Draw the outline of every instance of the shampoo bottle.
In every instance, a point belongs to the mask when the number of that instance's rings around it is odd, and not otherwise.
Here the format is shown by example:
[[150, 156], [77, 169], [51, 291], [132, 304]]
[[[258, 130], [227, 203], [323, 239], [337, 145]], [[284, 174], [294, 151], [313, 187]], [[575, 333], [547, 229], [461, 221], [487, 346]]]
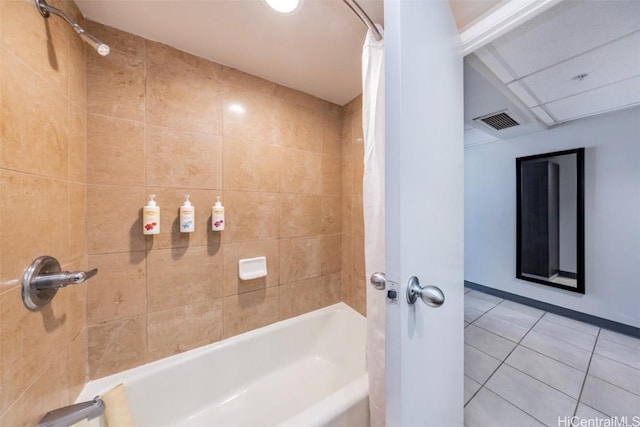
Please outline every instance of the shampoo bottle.
[[190, 233], [194, 231], [194, 227], [195, 209], [189, 200], [190, 196], [186, 194], [184, 204], [180, 208], [180, 232], [185, 233]]
[[148, 235], [160, 234], [160, 209], [154, 200], [155, 195], [150, 195], [148, 203], [143, 209], [143, 234]]
[[220, 231], [224, 230], [225, 226], [224, 219], [224, 208], [221, 203], [220, 197], [218, 196], [216, 201], [212, 209], [212, 231]]

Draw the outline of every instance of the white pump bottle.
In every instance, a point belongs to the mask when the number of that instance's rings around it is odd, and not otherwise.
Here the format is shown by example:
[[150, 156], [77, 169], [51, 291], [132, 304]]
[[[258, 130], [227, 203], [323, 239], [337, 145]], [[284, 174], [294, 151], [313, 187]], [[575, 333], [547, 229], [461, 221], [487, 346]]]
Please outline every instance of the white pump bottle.
[[195, 207], [193, 207], [189, 199], [191, 195], [185, 195], [185, 200], [183, 204], [180, 208], [180, 232], [185, 233], [189, 233], [194, 232], [195, 228]]
[[223, 208], [219, 195], [212, 209], [212, 231], [220, 231], [224, 230], [225, 226], [224, 217], [224, 206]]

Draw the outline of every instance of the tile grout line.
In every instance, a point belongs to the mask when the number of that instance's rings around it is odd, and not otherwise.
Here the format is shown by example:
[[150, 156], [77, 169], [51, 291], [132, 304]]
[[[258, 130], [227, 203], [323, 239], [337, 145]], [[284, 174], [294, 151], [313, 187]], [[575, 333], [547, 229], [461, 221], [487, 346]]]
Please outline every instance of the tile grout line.
[[[506, 365], [517, 371], [544, 385], [565, 395], [573, 400], [577, 400], [577, 399], [563, 391], [535, 377], [528, 373], [521, 370], [516, 367], [509, 364]], [[580, 372], [585, 374], [586, 376], [586, 372], [584, 372], [580, 371]]]
[[[528, 333], [542, 318], [546, 312], [543, 311], [543, 314], [536, 320], [532, 326], [530, 326], [524, 336], [517, 342], [510, 338], [505, 337], [495, 332], [474, 323], [490, 311], [500, 305], [505, 301], [508, 301], [504, 299], [498, 303], [493, 307], [482, 314], [467, 325], [468, 326], [472, 324], [477, 327], [500, 337], [509, 341], [514, 342], [519, 346], [520, 343]], [[510, 310], [520, 314], [523, 314], [532, 317], [536, 317], [526, 313], [524, 313], [504, 307], [506, 310]], [[527, 330], [527, 327], [522, 326], [518, 324], [514, 325]], [[506, 322], [505, 320], [501, 319], [496, 319], [498, 320]]]
[[617, 384], [611, 382], [598, 376], [592, 374], [588, 374], [594, 378], [598, 379], [600, 381], [610, 385], [623, 391], [638, 397], [640, 398], [640, 394], [638, 394], [623, 387]]
[[546, 357], [552, 360], [562, 364], [568, 367], [581, 372], [586, 372], [561, 360], [555, 358], [538, 350], [528, 346], [524, 344], [520, 344], [522, 347], [527, 349], [531, 351]]
[[[474, 322], [487, 313], [484, 313], [472, 322], [468, 326], [472, 324], [476, 327], [499, 337], [500, 338], [507, 340], [511, 342], [515, 342], [517, 347], [519, 345], [527, 349], [549, 358], [553, 360], [563, 364], [569, 367], [577, 370], [582, 372], [581, 369], [575, 367], [567, 363], [557, 359], [551, 356], [541, 352], [522, 343], [522, 342], [528, 333], [533, 330], [533, 329], [539, 321], [543, 319], [548, 312], [544, 311], [539, 319], [530, 328], [520, 341], [516, 342], [495, 332], [477, 325]], [[546, 337], [552, 338], [561, 341], [556, 337], [552, 336], [539, 331], [534, 331]], [[574, 344], [564, 342], [568, 344], [577, 348], [586, 351], [590, 351], [585, 349]], [[490, 356], [495, 358], [495, 357], [470, 344], [464, 343], [470, 345], [476, 349]], [[625, 364], [614, 359], [609, 359], [616, 362], [632, 368], [634, 367]], [[595, 335], [596, 340], [594, 342], [594, 348], [597, 341], [598, 335]], [[502, 304], [501, 302], [495, 306]], [[545, 320], [550, 321], [549, 318]], [[599, 327], [598, 334], [599, 334], [600, 329]], [[547, 385], [549, 384], [542, 382]], [[565, 325], [557, 324], [563, 326]], [[581, 330], [577, 332], [582, 332]], [[496, 307], [494, 306], [492, 309]], [[576, 329], [570, 328], [574, 330]], [[541, 380], [535, 379], [539, 381]]]
[[[495, 332], [481, 326], [479, 326], [475, 324], [473, 324], [473, 326], [484, 331], [492, 334], [495, 335], [500, 338], [511, 342], [517, 344], [519, 343], [511, 339], [503, 336]], [[466, 326], [468, 326], [472, 325], [470, 322], [470, 324]]]
[[498, 358], [486, 352], [481, 349], [480, 349], [473, 345], [465, 342], [464, 344], [469, 346], [482, 353], [496, 360], [501, 361]]
[[[509, 301], [510, 300], [503, 299], [503, 300], [496, 304], [492, 309], [497, 307], [498, 306], [502, 306], [503, 309], [522, 315], [537, 319], [536, 323], [541, 320], [547, 312], [542, 310], [538, 310], [543, 312], [542, 313], [539, 318], [534, 315], [529, 313], [505, 306], [502, 304]], [[520, 326], [520, 325], [516, 324], [516, 326]], [[525, 328], [526, 327], [522, 326], [521, 327]], [[483, 315], [485, 314], [487, 313], [483, 313]]]
[[[463, 410], [470, 403], [484, 386], [489, 379], [490, 379], [493, 374], [493, 372], [478, 389], [471, 397], [463, 406]], [[467, 325], [468, 326], [473, 324], [479, 319], [498, 305], [501, 303], [498, 303], [491, 308], [483, 313]], [[495, 372], [501, 365], [503, 361], [501, 361], [501, 364], [493, 371]], [[509, 355], [508, 355], [504, 358], [506, 359]], [[463, 344], [467, 344], [465, 343], [463, 342]], [[465, 296], [466, 298], [466, 293]]]
[[[475, 397], [480, 390], [485, 387], [486, 384], [505, 362], [508, 358], [515, 350], [519, 346], [522, 341], [535, 326], [542, 318], [544, 315], [543, 313], [537, 320], [521, 338], [516, 344], [512, 350], [508, 353], [500, 363], [493, 371], [486, 380], [482, 383], [480, 388], [474, 393], [467, 403], [463, 408], [467, 406]], [[506, 401], [523, 412], [537, 420], [538, 419], [533, 416], [512, 403], [504, 399]], [[497, 306], [501, 304], [501, 302], [495, 305]], [[483, 315], [478, 318], [484, 316]]]
[[595, 353], [595, 349], [593, 353], [599, 356], [608, 360], [619, 364], [629, 368], [633, 369], [637, 371], [640, 371], [640, 368], [635, 368], [637, 367], [632, 366], [620, 361], [607, 356], [599, 353]]
[[[585, 351], [589, 351], [593, 352], [593, 350], [590, 350], [575, 344], [568, 342], [557, 337], [549, 334], [539, 330], [536, 332], [547, 337], [552, 338], [559, 341], [563, 341], [564, 344], [567, 344]], [[595, 337], [597, 342], [597, 339], [598, 335], [592, 336], [594, 335], [585, 334], [590, 336], [591, 337]], [[573, 330], [571, 331], [581, 332], [575, 330], [571, 328], [568, 328]], [[563, 326], [563, 325], [556, 324], [556, 325]]]
[[577, 329], [576, 327], [565, 324], [553, 319], [546, 316], [548, 314], [554, 315], [562, 318], [564, 317], [560, 315], [556, 315], [553, 313], [545, 312], [545, 321], [553, 324], [557, 326], [560, 326], [566, 329], [570, 329], [573, 331], [578, 332], [584, 335], [588, 335], [594, 337], [598, 335], [600, 328], [599, 326], [592, 325], [578, 320], [567, 318], [567, 319], [590, 326], [597, 329], [598, 331], [597, 333], [590, 333], [583, 330]]
[[[527, 349], [532, 351], [557, 362], [561, 363], [566, 366], [576, 370], [585, 374], [585, 379], [588, 372], [588, 364], [586, 372], [576, 368], [561, 361], [557, 360], [534, 349], [532, 349], [521, 343], [524, 339], [544, 317], [547, 312], [545, 311], [516, 344], [516, 345], [512, 350], [505, 358], [500, 365], [499, 365], [485, 382], [485, 384], [502, 365], [506, 363], [506, 359], [520, 346]], [[565, 395], [572, 399], [576, 400], [578, 404], [580, 399], [577, 399], [563, 391], [523, 371], [514, 366], [507, 363], [507, 367], [508, 366], [517, 371], [533, 379], [534, 380], [539, 382]], [[510, 403], [517, 408], [524, 412], [533, 417], [533, 415], [529, 414], [521, 408], [512, 403], [505, 399], [506, 401]], [[470, 344], [466, 344], [492, 357], [494, 357], [475, 347]], [[492, 332], [480, 327], [481, 326], [474, 325], [477, 327], [485, 330], [492, 333]], [[595, 349], [595, 344], [597, 341], [597, 335], [594, 344], [593, 349]], [[494, 334], [504, 338], [504, 337], [494, 333]], [[471, 398], [475, 397], [475, 393]], [[584, 385], [584, 379], [583, 381], [583, 387]], [[481, 387], [484, 387], [484, 383]], [[549, 336], [544, 334], [542, 335]], [[576, 346], [574, 347], [581, 348]], [[512, 342], [514, 341], [508, 340]]]
[[[582, 333], [588, 335], [593, 336], [597, 336], [599, 333], [600, 327], [594, 326], [594, 327], [598, 329], [598, 333], [594, 334], [591, 334], [582, 330], [577, 329], [573, 327], [547, 318], [546, 321], [547, 321], [556, 325], [562, 326], [566, 328], [571, 329], [574, 331]], [[547, 313], [549, 312], [545, 312], [545, 314]], [[580, 322], [583, 323], [585, 322]], [[589, 325], [592, 326], [594, 325]]]
[[[602, 340], [615, 345], [623, 347], [630, 350], [636, 351], [640, 351], [640, 347], [638, 348], [637, 348], [608, 339], [603, 337]], [[622, 335], [626, 337], [630, 337], [635, 339], [640, 340], [640, 338], [633, 337], [633, 336], [620, 333], [620, 335]], [[599, 329], [603, 329], [605, 328], [601, 328]], [[610, 330], [604, 329], [608, 331]]]
[[[540, 379], [535, 377], [528, 373], [523, 371], [515, 366], [506, 363], [506, 359], [519, 346], [536, 353], [542, 356], [562, 364], [581, 373], [586, 374], [587, 372], [576, 368], [561, 361], [555, 359], [551, 357], [523, 345], [519, 343], [515, 343], [516, 345], [514, 347], [511, 351], [505, 358], [504, 362], [510, 367], [519, 372], [531, 378], [536, 381], [541, 383], [565, 395], [574, 400], [576, 400], [576, 398], [559, 389], [552, 385], [547, 383]], [[496, 360], [501, 360], [494, 356], [484, 351], [469, 343], [465, 343], [465, 344], [486, 355]], [[629, 391], [621, 387], [611, 383], [598, 377], [596, 377], [607, 383], [627, 391]], [[503, 363], [500, 364], [496, 370], [500, 367]], [[631, 392], [629, 393], [636, 394]], [[468, 377], [472, 379], [474, 378]]]
[[[516, 344], [512, 350], [471, 397], [464, 407], [466, 407], [484, 387], [488, 389], [486, 385], [495, 373], [504, 364], [525, 375], [563, 394], [576, 401], [576, 406], [573, 413], [575, 417], [578, 407], [581, 403], [582, 396], [593, 357], [595, 353], [595, 349], [600, 338], [602, 328], [598, 328], [597, 333], [593, 335], [581, 330], [555, 321], [545, 317], [548, 312], [541, 310], [543, 313]], [[526, 337], [543, 318], [548, 321], [554, 324], [595, 338], [594, 342], [590, 350], [588, 350], [574, 344], [566, 343], [583, 350], [590, 351], [589, 363], [584, 371], [524, 345], [522, 342]], [[519, 345], [540, 355], [548, 358], [580, 372], [584, 375], [581, 389], [578, 397], [575, 398], [543, 381], [532, 376], [505, 362]], [[491, 333], [512, 343], [513, 341], [494, 332], [477, 325], [475, 322], [496, 307], [506, 301], [504, 299], [487, 310], [467, 325], [473, 324], [477, 327], [489, 333]], [[618, 385], [601, 378], [593, 376], [604, 382], [627, 392], [638, 397], [636, 393]], [[598, 354], [599, 356], [630, 368], [638, 371], [638, 369], [617, 360]], [[624, 344], [602, 338], [603, 340], [626, 348], [632, 350], [636, 348]], [[465, 342], [465, 344], [497, 360], [496, 357], [482, 350], [471, 344]], [[514, 407], [537, 420], [538, 419], [506, 399], [502, 398]], [[550, 335], [539, 332], [543, 335], [558, 340], [558, 338]], [[521, 314], [531, 314], [521, 312], [517, 310], [512, 310]], [[495, 394], [501, 398], [502, 396]], [[473, 378], [469, 377], [474, 382]]]
[[[143, 86], [144, 90], [143, 109], [143, 169], [145, 200], [149, 190], [147, 179], [148, 142], [147, 121], [147, 82], [148, 76], [147, 61], [146, 42], [142, 42], [142, 57], [140, 58], [143, 70]], [[149, 257], [150, 253], [153, 248], [153, 244], [149, 248], [149, 237], [144, 236], [145, 242], [144, 246], [145, 250], [144, 260], [145, 266], [145, 309], [144, 313], [145, 321], [145, 352], [144, 357], [145, 363], [149, 363], [149, 332], [150, 328], [149, 315]], [[144, 226], [144, 212], [141, 218]]]
[[577, 411], [579, 406], [580, 405], [583, 393], [587, 378], [589, 375], [589, 371], [597, 343], [600, 333], [601, 329], [599, 329], [593, 347], [589, 360], [583, 381], [583, 383], [578, 397], [574, 411], [573, 416], [576, 416]]
[[[598, 340], [597, 339], [594, 345], [594, 350], [592, 356], [590, 360], [589, 365], [590, 366], [592, 358], [597, 355], [599, 357], [618, 364], [622, 365], [626, 367], [640, 372], [640, 369], [634, 367], [620, 361], [595, 352], [595, 348], [597, 345]], [[612, 382], [599, 376], [593, 374], [589, 374], [593, 377], [601, 381], [634, 395], [640, 397], [640, 394], [630, 390], [618, 384]], [[603, 340], [608, 341], [604, 337]]]
[[498, 303], [497, 303], [492, 307], [489, 309], [485, 311], [479, 316], [476, 318], [471, 322], [469, 322], [469, 324], [473, 324], [479, 319], [483, 317], [483, 316], [491, 311], [501, 303], [502, 301]]
[[[491, 374], [487, 379], [470, 399], [468, 403], [472, 401], [482, 388], [486, 388], [485, 386], [486, 384], [501, 367], [520, 344], [528, 334], [537, 324], [544, 316], [546, 310], [529, 329], [523, 336], [495, 370]], [[543, 422], [534, 416], [518, 406], [491, 390], [487, 388], [491, 392], [522, 412], [544, 425], [544, 422]], [[466, 407], [467, 405], [463, 406]]]
[[[524, 347], [541, 355], [563, 364], [569, 367], [577, 370], [581, 372], [580, 370], [563, 362], [557, 360], [537, 351], [525, 346], [521, 344], [524, 339], [545, 316], [547, 312], [543, 310], [543, 313], [516, 344], [512, 350], [505, 357], [498, 366], [476, 392], [472, 396], [464, 407], [466, 407], [486, 384], [490, 379], [499, 369], [506, 361], [511, 354], [520, 346]], [[569, 395], [563, 391], [556, 388], [532, 376], [509, 364], [506, 365], [517, 371], [539, 382], [567, 396], [572, 399], [575, 399], [574, 397]], [[500, 335], [481, 327], [482, 326], [473, 325], [506, 340], [513, 342], [515, 342]], [[499, 360], [493, 356], [470, 344], [466, 343], [465, 344], [497, 360]], [[474, 320], [471, 324], [499, 305], [506, 300], [503, 300]], [[537, 420], [537, 418], [505, 399], [509, 403], [523, 412]], [[596, 337], [593, 349], [595, 349], [595, 344], [597, 341], [597, 335]], [[522, 314], [528, 314], [526, 313], [522, 313], [516, 310], [512, 310]], [[576, 405], [579, 403], [579, 399], [576, 399]], [[586, 378], [588, 368], [587, 366], [587, 371], [584, 372]], [[502, 396], [498, 396], [502, 398]], [[584, 387], [584, 380], [583, 385]]]

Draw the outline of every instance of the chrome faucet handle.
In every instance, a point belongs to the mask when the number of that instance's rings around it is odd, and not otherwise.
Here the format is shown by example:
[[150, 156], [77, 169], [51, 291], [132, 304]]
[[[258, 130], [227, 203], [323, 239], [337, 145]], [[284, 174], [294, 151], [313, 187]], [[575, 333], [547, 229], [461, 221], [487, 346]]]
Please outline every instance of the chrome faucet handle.
[[98, 273], [98, 269], [96, 268], [93, 269], [88, 271], [84, 271], [78, 272], [81, 276], [81, 280], [78, 282], [75, 283], [81, 283], [96, 275]]
[[98, 271], [98, 268], [88, 271], [67, 272], [69, 271], [54, 273], [47, 273], [39, 275], [33, 278], [31, 283], [35, 285], [38, 290], [51, 289], [57, 289], [72, 284], [79, 284], [96, 275]]
[[21, 283], [22, 289], [22, 299], [26, 308], [33, 311], [38, 310], [48, 304], [55, 295], [58, 289], [66, 286], [70, 284], [79, 284], [96, 275], [99, 270], [95, 269], [89, 271], [63, 272], [57, 259], [49, 256], [42, 256], [35, 259], [24, 272]]
[[69, 427], [85, 419], [91, 420], [103, 414], [105, 410], [106, 406], [103, 400], [98, 395], [91, 401], [83, 402], [56, 409], [47, 413], [38, 423], [38, 427]]

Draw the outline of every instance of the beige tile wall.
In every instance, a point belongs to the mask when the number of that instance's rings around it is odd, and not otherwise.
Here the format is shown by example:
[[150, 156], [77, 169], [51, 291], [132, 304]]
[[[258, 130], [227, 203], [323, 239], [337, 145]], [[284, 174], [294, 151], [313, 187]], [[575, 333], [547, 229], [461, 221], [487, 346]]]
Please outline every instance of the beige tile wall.
[[358, 96], [344, 107], [342, 134], [342, 265], [343, 301], [364, 315], [366, 311], [366, 285], [364, 255], [364, 227], [362, 209], [362, 183], [364, 163], [362, 123], [362, 97]]
[[[88, 320], [88, 357], [90, 378], [96, 378], [175, 354], [340, 301], [342, 297], [342, 210], [343, 176], [341, 172], [343, 109], [335, 105], [151, 41], [89, 22], [90, 30], [111, 45], [112, 53], [104, 59], [93, 52], [87, 52], [87, 184], [88, 263], [102, 271], [87, 288]], [[161, 235], [144, 237], [142, 233], [141, 210], [149, 194], [155, 194], [161, 210]], [[266, 255], [269, 273], [268, 277], [242, 282], [237, 277], [238, 259]], [[196, 208], [196, 231], [190, 235], [178, 232], [178, 209], [187, 193]], [[217, 196], [221, 196], [226, 209], [226, 230], [220, 233], [210, 232], [210, 209]]]
[[[70, 27], [57, 18], [43, 20], [31, 0], [0, 0], [0, 426], [34, 426], [44, 412], [73, 402], [86, 380], [86, 284], [61, 289], [52, 304], [39, 312], [30, 312], [22, 306], [18, 284], [24, 268], [36, 257], [45, 254], [57, 257], [67, 270], [86, 269], [85, 199], [86, 189], [85, 147], [86, 93], [84, 45]], [[51, 4], [64, 10], [82, 23], [82, 17], [73, 2], [53, 0]]]
[[[72, 402], [89, 376], [95, 378], [225, 338], [342, 300], [364, 313], [363, 277], [361, 207], [361, 166], [353, 159], [362, 158], [359, 97], [344, 108], [156, 43], [88, 22], [89, 29], [113, 47], [108, 58], [97, 57], [60, 19], [42, 19], [30, 0], [0, 0], [0, 413], [0, 426], [33, 425], [45, 411]], [[99, 267], [100, 273], [90, 283], [62, 289], [50, 307], [36, 314], [25, 310], [20, 302], [18, 280], [25, 266], [41, 253], [57, 256], [68, 270]], [[141, 207], [152, 192], [162, 206], [162, 234], [145, 238], [141, 232]], [[267, 256], [269, 276], [245, 282], [237, 278], [237, 260], [262, 255]], [[178, 207], [188, 192], [197, 210], [195, 234], [180, 234], [177, 227]], [[222, 233], [210, 233], [210, 206], [220, 194], [227, 208], [227, 229]], [[85, 22], [72, 1], [50, 0], [51, 4], [68, 12], [81, 23]], [[243, 115], [233, 111], [238, 104], [246, 110]]]

